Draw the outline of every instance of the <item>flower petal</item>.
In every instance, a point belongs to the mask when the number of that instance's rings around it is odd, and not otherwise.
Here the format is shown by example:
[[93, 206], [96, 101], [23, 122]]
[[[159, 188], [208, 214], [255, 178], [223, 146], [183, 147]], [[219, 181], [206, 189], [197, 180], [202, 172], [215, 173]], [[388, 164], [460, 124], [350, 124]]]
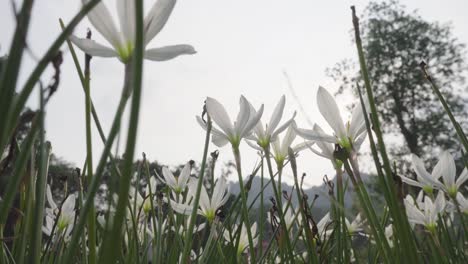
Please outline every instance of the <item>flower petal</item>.
[[423, 161], [417, 156], [413, 154], [411, 155], [412, 159], [412, 163], [413, 169], [418, 177], [417, 180], [425, 185], [431, 185], [431, 186], [435, 185], [435, 179], [433, 179], [431, 175], [426, 171]]
[[147, 16], [146, 16], [144, 21], [145, 29], [145, 43], [148, 44], [162, 29], [166, 23], [176, 3], [176, 0], [159, 0], [155, 2]]
[[[218, 147], [222, 147], [229, 143], [229, 140], [225, 134], [214, 127], [212, 127], [211, 130], [212, 138], [212, 142]], [[202, 128], [206, 131], [207, 127], [207, 125], [205, 124], [200, 116], [196, 116], [197, 121]]]
[[135, 1], [123, 0], [117, 0], [117, 8], [120, 24], [120, 29], [123, 34], [124, 37], [126, 42], [134, 43], [135, 39], [135, 5]]
[[241, 137], [241, 138], [246, 136], [251, 133], [252, 130], [257, 124], [260, 120], [262, 116], [264, 108], [264, 105], [262, 104], [259, 109], [259, 110], [254, 113], [256, 114], [250, 113], [249, 119], [242, 132]]
[[468, 180], [468, 172], [467, 168], [465, 168], [460, 175], [457, 180], [456, 183], [457, 188], [460, 188], [463, 183], [467, 180]]
[[297, 135], [295, 131], [296, 123], [294, 122], [292, 122], [285, 135], [282, 142], [281, 147], [281, 153], [285, 156], [289, 155], [288, 154], [288, 148], [290, 147]]
[[232, 123], [225, 109], [216, 99], [209, 97], [207, 97], [206, 101], [206, 105], [207, 111], [210, 116], [215, 123], [219, 126], [228, 137], [232, 137], [234, 130]]
[[257, 143], [250, 140], [245, 140], [245, 141], [249, 146], [258, 151], [263, 151], [263, 150]]
[[320, 86], [317, 93], [317, 103], [319, 110], [330, 126], [334, 131], [337, 136], [341, 139], [346, 138], [347, 136], [343, 121], [340, 114], [338, 107], [335, 100], [324, 88]]
[[49, 204], [54, 211], [57, 207], [56, 203], [54, 202], [52, 194], [50, 185], [48, 184], [47, 183], [46, 193], [46, 197]]
[[456, 171], [456, 166], [453, 157], [448, 151], [444, 151], [441, 156], [440, 161], [442, 165], [442, 176], [444, 181], [444, 185], [448, 187], [452, 187], [455, 183]]
[[[92, 25], [96, 28], [105, 39], [116, 49], [122, 46], [121, 36], [116, 28], [115, 24], [111, 15], [105, 4], [101, 1], [89, 12], [87, 16]], [[83, 4], [87, 4], [92, 0], [82, 0]]]
[[170, 60], [177, 57], [181, 55], [188, 55], [195, 54], [196, 52], [194, 48], [190, 45], [180, 44], [182, 45], [175, 45], [156, 48], [146, 50], [145, 53], [144, 57], [149, 60], [156, 61], [165, 61]]
[[[352, 116], [349, 129], [349, 136], [354, 140], [362, 133], [366, 130], [366, 126], [365, 122], [364, 113], [361, 102], [359, 101], [355, 106], [353, 110]], [[364, 99], [364, 101], [365, 106], [368, 110], [367, 104], [368, 106], [368, 101], [366, 96]]]
[[93, 40], [84, 38], [79, 38], [73, 35], [70, 36], [70, 41], [73, 43], [84, 52], [92, 56], [101, 57], [117, 57], [118, 55], [114, 50], [110, 48], [100, 44]]
[[241, 95], [239, 103], [240, 104], [240, 108], [236, 121], [234, 125], [235, 135], [236, 135], [240, 136], [244, 130], [249, 120], [251, 114], [253, 115], [255, 114], [255, 110], [251, 110], [251, 105], [243, 95]]
[[278, 125], [282, 117], [285, 105], [285, 96], [283, 95], [280, 99], [274, 110], [270, 120], [268, 124], [266, 125], [268, 126], [267, 131], [267, 135], [271, 135]]
[[178, 180], [179, 186], [181, 186], [184, 190], [190, 178], [191, 167], [189, 162], [187, 163], [186, 163], [179, 175]]
[[296, 129], [297, 134], [304, 138], [304, 139], [313, 140], [319, 142], [319, 141], [331, 143], [337, 143], [337, 141], [336, 137], [328, 135], [323, 132], [307, 129], [297, 128]]
[[171, 187], [173, 189], [178, 187], [178, 183], [173, 174], [167, 167], [163, 167], [162, 170], [163, 175], [164, 177], [165, 183]]
[[282, 125], [279, 128], [272, 132], [271, 137], [273, 141], [278, 135], [279, 134], [289, 127], [289, 126], [294, 119], [296, 115], [296, 112], [294, 112], [291, 118], [288, 120]]

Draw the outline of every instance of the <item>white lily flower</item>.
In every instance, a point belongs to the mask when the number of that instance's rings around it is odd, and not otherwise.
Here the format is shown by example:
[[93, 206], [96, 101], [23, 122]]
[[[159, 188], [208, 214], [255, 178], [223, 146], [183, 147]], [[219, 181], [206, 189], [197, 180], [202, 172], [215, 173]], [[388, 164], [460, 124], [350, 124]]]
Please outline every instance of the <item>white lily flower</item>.
[[363, 231], [364, 230], [363, 227], [366, 222], [366, 221], [364, 218], [363, 220], [360, 213], [359, 213], [354, 220], [350, 223], [348, 219], [346, 218], [345, 217], [345, 222], [349, 233], [352, 234], [358, 233]]
[[[149, 183], [145, 186], [143, 190], [143, 194], [141, 194], [132, 186], [131, 185], [129, 193], [130, 199], [130, 204], [133, 208], [133, 206], [136, 201], [136, 212], [133, 212], [139, 216], [138, 220], [142, 222], [143, 222], [148, 218], [146, 218], [150, 213], [152, 210], [150, 196], [149, 191], [150, 187], [153, 195], [153, 199], [155, 197], [154, 193], [156, 192], [157, 184], [155, 177], [151, 177]], [[141, 210], [143, 213], [142, 215], [140, 212]], [[130, 217], [130, 214], [127, 215]]]
[[[456, 176], [456, 165], [453, 156], [447, 151], [443, 151], [438, 162], [430, 175], [424, 168], [424, 164], [416, 155], [412, 154], [413, 163], [413, 167], [418, 177], [417, 181], [410, 179], [406, 177], [402, 177], [402, 180], [408, 184], [422, 188], [427, 193], [431, 194], [434, 188], [440, 189], [447, 193], [452, 199], [456, 199], [456, 196], [459, 189], [468, 179], [468, 171], [465, 167], [458, 179], [455, 180]], [[441, 176], [443, 179], [443, 183], [438, 180]]]
[[187, 187], [190, 179], [191, 171], [191, 166], [189, 162], [187, 162], [183, 169], [181, 171], [178, 177], [175, 177], [171, 171], [166, 167], [162, 167], [162, 171], [164, 179], [160, 179], [168, 186], [177, 194], [183, 193]]
[[446, 205], [445, 198], [443, 192], [439, 192], [434, 202], [427, 196], [424, 197], [424, 201], [420, 209], [417, 207], [413, 198], [409, 194], [404, 200], [404, 202], [409, 222], [413, 224], [419, 224], [425, 226], [429, 231], [434, 232], [436, 227], [439, 213], [444, 212]]
[[[254, 132], [249, 139], [255, 141], [263, 149], [269, 146], [270, 142], [275, 141], [278, 135], [279, 134], [289, 127], [289, 125], [294, 119], [296, 113], [294, 113], [292, 117], [279, 127], [278, 126], [282, 117], [285, 105], [285, 96], [283, 95], [280, 99], [274, 110], [269, 122], [264, 127], [262, 122], [260, 119], [255, 127]], [[255, 112], [255, 111], [251, 105], [251, 112]]]
[[[239, 240], [238, 244], [237, 253], [239, 255], [243, 253], [247, 248], [249, 244], [248, 236], [246, 227], [244, 222], [241, 228]], [[231, 239], [231, 235], [229, 231], [227, 230], [224, 231], [223, 236], [226, 241], [235, 245], [238, 241], [235, 241], [234, 233], [235, 235], [237, 228], [238, 230], [238, 225], [234, 223], [233, 227], [232, 232], [233, 239]], [[257, 231], [257, 224], [256, 222], [251, 225], [251, 233], [253, 237], [253, 246], [255, 247], [258, 242], [258, 238], [256, 233]]]
[[[360, 102], [355, 106], [352, 113], [351, 121], [344, 124], [336, 102], [332, 95], [322, 87], [319, 87], [317, 94], [317, 104], [320, 112], [330, 126], [334, 131], [334, 136], [325, 133], [308, 129], [304, 129], [298, 128], [297, 130], [298, 134], [306, 139], [317, 141], [322, 141], [330, 143], [338, 144], [342, 147], [348, 149], [354, 148], [356, 150], [363, 142], [366, 136], [366, 126], [362, 108]], [[367, 105], [367, 101], [365, 101], [365, 105]]]
[[[112, 48], [98, 43], [93, 40], [84, 38], [79, 38], [73, 35], [69, 39], [77, 46], [86, 53], [92, 56], [103, 57], [118, 57], [122, 62], [127, 63], [133, 52], [135, 44], [136, 25], [135, 16], [135, 1], [131, 0], [117, 0], [117, 8], [120, 25], [120, 30], [118, 30], [108, 9], [102, 1], [95, 6], [87, 15], [90, 22], [103, 37], [111, 44]], [[154, 4], [150, 11], [144, 19], [144, 45], [146, 46], [162, 29], [166, 23], [175, 5], [176, 0], [158, 0]], [[180, 55], [197, 53], [191, 45], [174, 45], [157, 48], [147, 49], [144, 54], [145, 59], [156, 61], [163, 61], [172, 59]], [[83, 4], [87, 4], [91, 0], [82, 0]]]
[[457, 194], [459, 189], [468, 179], [468, 171], [466, 167], [463, 170], [459, 177], [455, 181], [456, 175], [456, 167], [454, 159], [452, 155], [447, 151], [443, 151], [440, 157], [439, 161], [441, 164], [441, 171], [443, 182], [437, 181], [436, 182], [437, 187], [441, 189], [449, 195], [452, 199], [456, 199]]
[[326, 235], [330, 235], [327, 232], [328, 227], [329, 227], [332, 222], [329, 211], [325, 216], [323, 216], [321, 220], [317, 223], [317, 227], [318, 235], [322, 241], [326, 239], [328, 236]]
[[[281, 141], [278, 135], [276, 139], [271, 142], [272, 150], [271, 154], [277, 164], [281, 166], [287, 158], [289, 154], [287, 150], [291, 147], [294, 153], [296, 153], [304, 149], [311, 147], [315, 142], [313, 141], [305, 141], [299, 144], [292, 146], [293, 143], [297, 135], [296, 130], [296, 124], [293, 119], [290, 123], [285, 135]], [[247, 144], [253, 148], [262, 151], [262, 148], [258, 145], [246, 139]]]
[[[198, 214], [204, 216], [211, 223], [215, 219], [217, 210], [226, 203], [229, 198], [227, 181], [225, 177], [221, 176], [215, 184], [213, 191], [212, 197], [210, 198], [206, 189], [202, 184], [199, 203], [199, 207], [197, 211]], [[192, 202], [186, 203], [178, 203], [171, 200], [170, 204], [175, 211], [179, 213], [187, 215], [191, 215], [193, 207]], [[197, 185], [198, 183], [192, 180], [189, 184], [189, 194], [192, 198], [196, 195]]]
[[50, 185], [47, 185], [46, 192], [46, 197], [49, 204], [51, 208], [46, 208], [45, 224], [46, 225], [42, 227], [42, 231], [48, 236], [52, 236], [52, 231], [54, 224], [56, 225], [55, 234], [64, 234], [65, 240], [68, 240], [74, 225], [75, 215], [76, 214], [75, 209], [76, 198], [75, 194], [70, 194], [61, 206], [60, 210], [53, 199], [51, 190]]
[[[258, 111], [253, 112], [250, 107], [250, 104], [244, 96], [240, 96], [240, 110], [236, 120], [233, 124], [225, 109], [216, 99], [209, 97], [206, 100], [206, 108], [208, 113], [214, 122], [218, 125], [220, 129], [213, 126], [211, 130], [212, 136], [212, 141], [216, 146], [221, 147], [228, 143], [232, 144], [233, 148], [238, 148], [242, 138], [248, 137], [259, 121], [263, 113], [263, 103]], [[206, 126], [201, 117], [197, 116], [198, 123], [206, 130]]]
[[402, 181], [409, 185], [419, 187], [424, 190], [427, 194], [432, 194], [437, 181], [442, 175], [442, 163], [440, 159], [434, 168], [433, 167], [432, 173], [428, 173], [423, 162], [417, 155], [413, 154], [411, 155], [412, 161], [412, 167], [415, 172], [417, 176], [417, 180], [412, 179], [407, 176], [401, 176]]

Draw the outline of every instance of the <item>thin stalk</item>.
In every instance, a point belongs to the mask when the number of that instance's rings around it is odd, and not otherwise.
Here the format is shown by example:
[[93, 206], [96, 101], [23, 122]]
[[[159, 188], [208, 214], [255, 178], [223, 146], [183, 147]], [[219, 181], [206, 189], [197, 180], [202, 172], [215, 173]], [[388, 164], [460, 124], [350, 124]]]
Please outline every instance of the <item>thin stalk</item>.
[[137, 130], [138, 126], [142, 86], [144, 42], [143, 35], [143, 15], [143, 0], [135, 1], [135, 13], [136, 23], [135, 21], [136, 30], [135, 47], [131, 64], [134, 71], [132, 82], [133, 89], [132, 106], [131, 108], [126, 148], [122, 174], [120, 181], [119, 191], [118, 195], [119, 199], [117, 204], [115, 216], [113, 220], [112, 232], [106, 235], [106, 239], [103, 245], [103, 251], [101, 260], [107, 263], [114, 263], [117, 256], [112, 252], [119, 246], [122, 227], [125, 217], [125, 210], [127, 206], [130, 183], [133, 171], [133, 160], [136, 144]]
[[42, 234], [43, 218], [45, 199], [45, 191], [46, 187], [49, 163], [50, 156], [51, 152], [51, 147], [50, 142], [45, 142], [45, 121], [44, 96], [42, 88], [39, 90], [40, 96], [40, 112], [39, 116], [40, 130], [40, 156], [38, 170], [38, 174], [36, 182], [36, 198], [34, 210], [34, 219], [35, 219], [32, 237], [31, 258], [32, 263], [39, 263], [40, 261], [42, 246]]
[[434, 92], [437, 96], [443, 107], [454, 127], [458, 136], [460, 139], [464, 147], [466, 152], [468, 152], [468, 142], [467, 138], [460, 125], [456, 120], [449, 106], [437, 85], [436, 84], [434, 80], [428, 72], [427, 69], [427, 65], [423, 60], [420, 64], [420, 66], [423, 72], [425, 77], [429, 82]]
[[380, 123], [371, 85], [366, 63], [360, 35], [359, 23], [359, 19], [357, 18], [354, 6], [352, 6], [352, 19], [354, 28], [356, 45], [360, 64], [361, 73], [363, 77], [371, 111], [371, 117], [373, 129], [376, 135], [379, 148], [383, 163], [383, 167], [386, 175], [386, 183], [389, 189], [389, 200], [387, 200], [388, 205], [390, 208], [392, 216], [395, 222], [395, 226], [397, 235], [403, 244], [403, 249], [408, 260], [410, 262], [416, 263], [421, 261], [415, 241], [411, 234], [411, 230], [402, 204], [397, 202], [397, 197], [395, 187], [393, 183], [393, 174], [391, 168], [389, 159], [387, 154]]
[[[85, 54], [85, 95], [85, 111], [86, 133], [86, 145], [87, 157], [86, 161], [87, 165], [87, 182], [90, 183], [93, 177], [93, 166], [92, 143], [91, 120], [91, 112], [90, 77], [90, 63], [92, 56]], [[89, 264], [95, 264], [97, 259], [96, 252], [96, 231], [95, 222], [96, 216], [95, 209], [96, 208], [92, 207], [88, 216], [88, 236], [89, 258]], [[89, 31], [87, 38], [91, 36]]]
[[121, 119], [127, 102], [132, 92], [130, 82], [132, 73], [130, 67], [126, 67], [124, 82], [124, 86], [122, 90], [122, 93], [112, 125], [99, 162], [96, 171], [92, 180], [88, 187], [88, 190], [86, 196], [86, 200], [78, 218], [78, 222], [74, 228], [72, 237], [65, 253], [62, 257], [61, 263], [70, 263], [78, 245], [78, 241], [84, 229], [89, 211], [94, 204], [94, 199], [104, 172], [109, 155], [115, 139], [119, 131], [121, 123]]
[[[290, 148], [288, 149], [289, 159], [291, 162], [291, 167], [293, 174], [294, 179], [294, 183], [296, 187], [296, 192], [303, 223], [302, 223], [304, 228], [305, 234], [306, 239], [305, 239], [307, 246], [307, 251], [309, 256], [313, 261], [313, 263], [318, 263], [316, 254], [314, 254], [315, 247], [313, 244], [314, 238], [312, 232], [309, 225], [308, 218], [307, 214], [306, 214], [304, 206], [307, 206], [307, 203], [303, 203], [303, 198], [301, 190], [298, 179], [296, 159], [293, 150]], [[290, 232], [287, 232], [288, 237]]]
[[367, 218], [369, 221], [371, 230], [376, 240], [376, 244], [380, 249], [385, 263], [391, 263], [390, 259], [390, 248], [384, 234], [381, 226], [377, 219], [377, 217], [373, 208], [362, 181], [357, 180], [355, 174], [348, 161], [349, 160], [345, 160], [344, 163], [345, 168], [356, 190], [358, 197], [363, 208]]
[[[264, 161], [263, 152], [261, 155], [261, 177], [260, 182], [261, 180], [260, 199], [260, 214], [259, 233], [259, 238], [260, 244], [262, 244], [264, 236], [264, 222], [266, 219], [265, 215], [264, 202], [264, 194], [263, 196], [264, 190]], [[258, 255], [261, 256], [263, 252], [263, 246], [260, 246]]]
[[[39, 122], [36, 118], [32, 124], [31, 130], [24, 141], [22, 145], [24, 146], [21, 151], [19, 155], [15, 161], [13, 168], [13, 174], [11, 175], [6, 188], [6, 193], [5, 193], [1, 204], [0, 213], [0, 224], [5, 224], [10, 208], [21, 182], [24, 170], [28, 161], [29, 157], [33, 155], [30, 151], [34, 143], [40, 128]], [[3, 229], [0, 230], [3, 234]]]
[[[271, 182], [272, 186], [275, 196], [275, 198], [278, 204], [278, 214], [280, 218], [280, 223], [282, 230], [287, 230], [284, 218], [284, 214], [282, 206], [282, 199], [281, 194], [278, 190], [274, 179], [274, 175], [271, 162], [271, 156], [269, 147], [265, 147], [267, 148], [264, 148], [265, 156], [267, 163], [268, 170], [271, 178]], [[286, 236], [286, 243], [288, 254], [290, 258], [291, 261], [294, 260], [293, 254], [293, 250], [289, 236]], [[278, 183], [281, 184], [281, 182]], [[279, 176], [279, 171], [278, 174]]]
[[186, 232], [185, 236], [185, 240], [182, 257], [181, 261], [185, 264], [189, 262], [189, 256], [192, 245], [192, 239], [193, 231], [196, 220], [197, 212], [199, 204], [204, 175], [209, 146], [210, 136], [211, 131], [212, 127], [212, 122], [210, 117], [208, 114], [207, 123], [205, 141], [202, 161], [199, 174], [196, 193], [194, 198], [193, 205], [188, 228], [185, 232]]
[[242, 228], [243, 222], [245, 223], [249, 244], [249, 249], [251, 256], [251, 262], [255, 264], [255, 249], [251, 230], [251, 226], [248, 212], [247, 203], [247, 197], [243, 181], [241, 162], [241, 158], [240, 154], [239, 147], [233, 145], [233, 152], [235, 159], [236, 166], [238, 177], [241, 196], [241, 208], [242, 216], [241, 220], [239, 224], [239, 233]]

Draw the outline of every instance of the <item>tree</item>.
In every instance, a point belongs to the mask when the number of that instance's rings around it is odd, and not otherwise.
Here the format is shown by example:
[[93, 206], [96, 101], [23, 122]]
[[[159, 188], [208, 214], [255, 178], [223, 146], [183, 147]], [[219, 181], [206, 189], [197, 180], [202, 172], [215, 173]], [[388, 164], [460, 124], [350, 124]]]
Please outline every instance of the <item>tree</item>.
[[[438, 100], [420, 70], [419, 64], [423, 59], [429, 66], [430, 72], [436, 79], [452, 109], [462, 123], [463, 128], [467, 111], [466, 100], [460, 94], [467, 89], [464, 85], [464, 77], [467, 72], [467, 66], [463, 58], [465, 54], [465, 45], [460, 43], [453, 35], [451, 25], [425, 21], [416, 11], [407, 12], [404, 6], [397, 1], [392, 1], [386, 2], [371, 2], [367, 7], [362, 20], [362, 34], [363, 44], [376, 102], [383, 124], [384, 133], [393, 138], [397, 137], [402, 138], [405, 144], [394, 144], [390, 149], [392, 154], [396, 158], [412, 153], [422, 157], [426, 160], [435, 157], [439, 153], [440, 149], [459, 150], [459, 143], [452, 125]], [[333, 68], [328, 70], [329, 75], [341, 84], [338, 93], [348, 90], [356, 91], [356, 84], [364, 87], [356, 66], [348, 60], [344, 60]]]

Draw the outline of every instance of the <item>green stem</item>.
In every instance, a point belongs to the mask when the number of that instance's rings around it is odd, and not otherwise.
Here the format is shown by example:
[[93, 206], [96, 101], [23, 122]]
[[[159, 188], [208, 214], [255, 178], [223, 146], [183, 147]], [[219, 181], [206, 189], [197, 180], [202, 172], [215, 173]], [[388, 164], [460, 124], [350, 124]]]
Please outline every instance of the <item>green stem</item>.
[[251, 262], [255, 264], [255, 248], [252, 235], [251, 228], [247, 205], [247, 197], [243, 181], [242, 171], [241, 164], [241, 158], [238, 146], [233, 146], [233, 153], [235, 158], [236, 166], [238, 177], [241, 196], [241, 205], [242, 217], [238, 227], [240, 231], [244, 222], [246, 227], [249, 244], [249, 249], [251, 256]]
[[78, 218], [78, 223], [74, 226], [73, 234], [66, 252], [62, 258], [61, 263], [70, 263], [78, 245], [78, 240], [82, 233], [87, 219], [88, 214], [92, 206], [94, 206], [94, 198], [99, 187], [107, 162], [113, 143], [120, 128], [122, 116], [127, 102], [132, 92], [130, 82], [132, 73], [130, 67], [126, 67], [124, 81], [124, 86], [122, 90], [122, 94], [117, 109], [109, 134], [105, 143], [104, 149], [93, 178], [88, 188], [86, 196], [86, 200]]
[[380, 249], [385, 263], [391, 263], [390, 259], [390, 248], [384, 234], [381, 226], [378, 220], [369, 198], [366, 191], [363, 183], [361, 180], [357, 180], [358, 177], [354, 176], [359, 172], [356, 172], [352, 169], [353, 165], [351, 167], [349, 163], [353, 164], [349, 158], [350, 162], [347, 160], [344, 161], [344, 165], [347, 172], [353, 184], [361, 204], [363, 208], [367, 218], [369, 221], [371, 230], [376, 240], [376, 243]]
[[194, 198], [192, 211], [191, 213], [189, 225], [185, 235], [186, 236], [185, 241], [182, 257], [182, 263], [189, 263], [189, 256], [192, 245], [192, 239], [193, 231], [196, 219], [197, 212], [199, 204], [202, 185], [203, 185], [203, 181], [207, 158], [209, 146], [211, 127], [212, 129], [212, 123], [211, 119], [208, 114], [207, 123], [205, 141], [203, 156], [200, 170], [198, 180], [196, 194]]
[[[267, 163], [268, 170], [271, 178], [271, 182], [272, 186], [278, 206], [278, 214], [280, 218], [280, 223], [282, 230], [287, 230], [286, 224], [284, 218], [284, 214], [282, 206], [282, 199], [281, 194], [278, 190], [274, 179], [274, 175], [271, 162], [271, 156], [269, 147], [268, 145], [265, 149], [264, 147], [265, 156]], [[290, 239], [288, 235], [286, 235], [286, 244], [289, 257], [292, 262], [294, 260], [293, 253], [293, 248], [292, 248]], [[278, 172], [278, 175], [280, 175], [280, 172]], [[281, 184], [281, 182], [278, 183]]]
[[426, 64], [423, 60], [420, 64], [420, 65], [425, 77], [429, 82], [434, 92], [437, 96], [439, 100], [442, 104], [445, 111], [448, 115], [450, 120], [452, 123], [455, 129], [457, 134], [461, 141], [464, 147], [466, 152], [468, 152], [468, 142], [467, 138], [460, 125], [456, 120], [449, 106], [437, 85], [436, 85], [434, 80], [428, 72], [426, 67], [428, 66]]
[[39, 263], [40, 261], [42, 246], [42, 234], [43, 218], [45, 198], [45, 191], [46, 187], [49, 163], [50, 156], [51, 152], [51, 147], [50, 142], [45, 142], [45, 119], [44, 98], [43, 91], [44, 90], [40, 89], [40, 105], [41, 107], [39, 119], [40, 125], [40, 157], [38, 170], [38, 174], [36, 182], [36, 198], [34, 210], [34, 219], [35, 219], [33, 232], [32, 236], [32, 240], [31, 257], [32, 263]]
[[133, 159], [136, 146], [136, 140], [139, 116], [142, 86], [144, 42], [143, 35], [143, 0], [135, 1], [136, 34], [134, 54], [131, 61], [133, 70], [132, 83], [133, 89], [132, 106], [130, 112], [130, 116], [126, 148], [122, 174], [119, 184], [118, 202], [117, 205], [111, 233], [107, 234], [103, 246], [103, 251], [101, 260], [107, 263], [115, 263], [117, 257], [114, 253], [114, 249], [119, 247], [122, 228], [125, 218], [130, 184], [133, 172]]
[[395, 222], [395, 227], [398, 232], [396, 232], [399, 239], [403, 244], [403, 251], [409, 262], [416, 263], [421, 261], [417, 248], [416, 243], [412, 235], [410, 226], [407, 219], [405, 210], [402, 204], [398, 203], [394, 181], [389, 159], [387, 154], [380, 122], [377, 114], [377, 110], [369, 77], [360, 35], [359, 20], [356, 15], [354, 6], [352, 6], [352, 18], [354, 29], [356, 46], [358, 54], [361, 72], [364, 80], [370, 107], [373, 130], [377, 136], [378, 148], [380, 152], [383, 163], [383, 167], [386, 175], [386, 179], [385, 183], [388, 189], [389, 198], [387, 201], [389, 207], [393, 218]]
[[[90, 83], [90, 64], [91, 56], [85, 53], [85, 112], [86, 132], [87, 168], [87, 182], [90, 183], [93, 177], [93, 166], [92, 143], [91, 120], [91, 106]], [[96, 232], [95, 221], [96, 215], [95, 211], [94, 206], [92, 206], [88, 218], [88, 236], [89, 258], [89, 264], [96, 264]]]

